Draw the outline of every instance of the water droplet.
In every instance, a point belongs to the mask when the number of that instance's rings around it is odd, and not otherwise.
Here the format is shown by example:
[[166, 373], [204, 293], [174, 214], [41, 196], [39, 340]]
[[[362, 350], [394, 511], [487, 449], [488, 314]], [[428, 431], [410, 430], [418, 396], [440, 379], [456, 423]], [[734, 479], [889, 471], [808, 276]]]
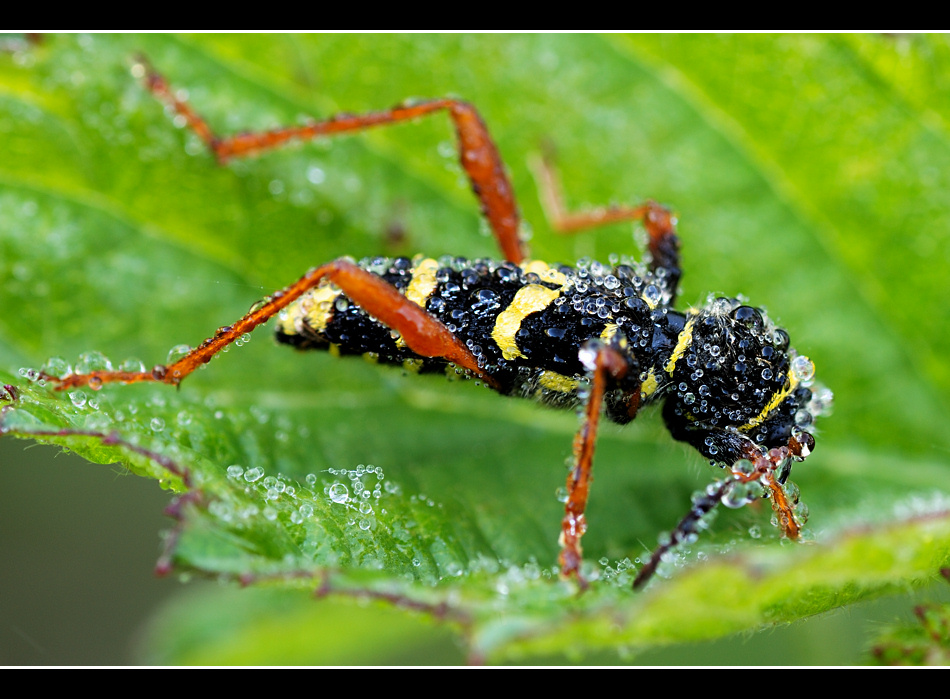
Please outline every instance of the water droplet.
[[153, 417], [150, 422], [150, 427], [153, 431], [158, 432], [163, 431], [165, 427], [165, 423], [163, 419], [158, 417]]
[[244, 471], [243, 467], [237, 464], [228, 466], [226, 470], [228, 477], [237, 478], [243, 475]]
[[245, 481], [252, 483], [258, 480], [263, 477], [264, 473], [263, 469], [259, 467], [255, 467], [245, 471], [244, 476]]
[[791, 371], [793, 376], [801, 383], [805, 383], [809, 381], [814, 377], [815, 369], [814, 365], [808, 357], [800, 355], [793, 358], [791, 362]]
[[652, 308], [658, 305], [661, 299], [661, 292], [656, 286], [651, 284], [646, 287], [643, 292], [642, 295], [643, 300], [647, 302]]
[[784, 330], [780, 328], [776, 328], [773, 334], [773, 339], [775, 347], [780, 351], [784, 351], [788, 348], [790, 340], [788, 333]]
[[733, 472], [748, 475], [754, 471], [755, 467], [752, 462], [746, 459], [741, 459], [731, 466]]
[[185, 344], [180, 344], [171, 348], [168, 353], [166, 360], [167, 365], [173, 364], [191, 352], [192, 348]]
[[726, 492], [722, 498], [722, 504], [726, 507], [733, 509], [739, 508], [750, 502], [753, 496], [750, 494], [756, 491], [755, 482], [745, 483], [734, 481], [732, 486]]
[[121, 371], [139, 373], [144, 373], [146, 370], [145, 364], [140, 360], [136, 358], [128, 358], [119, 364], [118, 370]]
[[345, 504], [349, 499], [349, 492], [346, 486], [340, 483], [335, 483], [329, 487], [327, 493], [332, 501], [338, 504]]
[[106, 356], [99, 352], [95, 351], [90, 351], [80, 355], [75, 365], [75, 372], [78, 374], [87, 374], [96, 371], [112, 371], [113, 367], [111, 362]]
[[760, 312], [755, 308], [747, 306], [738, 306], [731, 314], [734, 319], [740, 324], [752, 330], [759, 330], [763, 325], [763, 319]]
[[833, 394], [831, 390], [826, 387], [822, 386], [814, 390], [812, 398], [807, 407], [810, 412], [815, 416], [826, 416], [830, 414], [833, 402]]
[[795, 425], [799, 427], [809, 427], [813, 422], [813, 414], [806, 409], [799, 409], [794, 416]]
[[85, 393], [79, 389], [75, 391], [70, 391], [68, 395], [71, 401], [75, 407], [80, 408], [85, 406], [87, 401], [87, 397]]
[[41, 370], [48, 375], [60, 378], [67, 376], [73, 372], [72, 368], [66, 360], [60, 357], [50, 357]]
[[457, 149], [455, 144], [451, 141], [447, 140], [442, 140], [437, 146], [437, 150], [440, 156], [444, 158], [449, 158], [453, 160], [457, 157]]
[[800, 499], [800, 489], [793, 481], [787, 481], [784, 487], [786, 497], [790, 503], [794, 505], [798, 503]]

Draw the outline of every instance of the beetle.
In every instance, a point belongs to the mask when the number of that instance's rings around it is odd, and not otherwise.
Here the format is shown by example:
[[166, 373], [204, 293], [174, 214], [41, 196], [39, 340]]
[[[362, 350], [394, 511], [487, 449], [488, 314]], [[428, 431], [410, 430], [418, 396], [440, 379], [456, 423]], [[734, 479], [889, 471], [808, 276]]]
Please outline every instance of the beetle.
[[654, 202], [571, 213], [563, 206], [557, 174], [547, 159], [537, 173], [546, 210], [555, 229], [570, 233], [616, 221], [640, 221], [648, 236], [646, 261], [619, 258], [609, 264], [583, 260], [572, 266], [532, 260], [519, 233], [520, 215], [504, 163], [476, 107], [454, 98], [410, 101], [380, 112], [341, 115], [303, 125], [220, 137], [142, 56], [132, 73], [201, 138], [220, 163], [296, 141], [356, 132], [446, 111], [455, 126], [462, 166], [503, 256], [499, 259], [431, 258], [341, 258], [311, 269], [294, 283], [262, 300], [238, 321], [224, 327], [175, 362], [145, 371], [97, 371], [48, 378], [59, 388], [153, 381], [176, 385], [219, 352], [261, 324], [277, 317], [277, 341], [294, 347], [363, 355], [417, 372], [460, 371], [502, 394], [536, 399], [549, 406], [578, 408], [582, 418], [575, 440], [559, 541], [561, 575], [587, 587], [580, 567], [596, 436], [601, 416], [620, 424], [630, 423], [647, 404], [662, 404], [663, 418], [672, 438], [689, 443], [726, 474], [693, 499], [692, 507], [639, 570], [633, 587], [645, 585], [670, 549], [697, 536], [705, 517], [721, 503], [736, 508], [763, 497], [770, 499], [780, 531], [790, 540], [800, 539], [804, 511], [788, 481], [792, 462], [804, 460], [815, 447], [810, 425], [826, 409], [831, 393], [813, 390], [814, 364], [790, 346], [789, 335], [762, 311], [738, 298], [710, 297], [702, 308], [674, 309], [681, 273], [676, 218], [670, 210]]

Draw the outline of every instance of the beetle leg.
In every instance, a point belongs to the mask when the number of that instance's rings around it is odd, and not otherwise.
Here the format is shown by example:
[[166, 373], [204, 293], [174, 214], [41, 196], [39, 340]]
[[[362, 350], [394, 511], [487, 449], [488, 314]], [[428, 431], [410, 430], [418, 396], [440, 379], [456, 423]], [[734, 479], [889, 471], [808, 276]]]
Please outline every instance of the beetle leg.
[[[655, 572], [665, 554], [683, 542], [695, 537], [703, 527], [700, 521], [729, 495], [731, 490], [746, 483], [757, 482], [766, 488], [779, 525], [787, 539], [796, 540], [801, 539], [801, 523], [794, 513], [795, 503], [790, 502], [785, 489], [776, 477], [776, 472], [781, 472], [782, 466], [792, 456], [801, 457], [804, 444], [792, 436], [788, 446], [772, 449], [766, 452], [750, 442], [744, 450], [744, 455], [751, 467], [740, 469], [734, 464], [730, 476], [709, 486], [704, 493], [694, 497], [692, 509], [663, 540], [638, 573], [633, 584], [634, 589], [642, 588]], [[733, 506], [741, 506], [748, 494], [740, 494]], [[813, 446], [813, 440], [809, 434], [808, 439]]]
[[215, 334], [173, 364], [156, 366], [151, 372], [97, 371], [86, 374], [74, 374], [61, 378], [48, 376], [58, 390], [85, 385], [97, 389], [104, 383], [132, 383], [154, 381], [177, 385], [187, 376], [233, 342], [274, 316], [306, 292], [326, 280], [338, 286], [354, 303], [389, 327], [399, 332], [410, 350], [421, 356], [443, 358], [495, 387], [495, 380], [480, 368], [474, 355], [438, 320], [386, 281], [346, 260], [339, 259], [310, 271], [293, 284], [271, 295], [232, 325], [221, 327]]
[[[575, 577], [583, 590], [588, 586], [580, 572], [582, 557], [581, 539], [586, 530], [585, 512], [592, 478], [592, 463], [598, 425], [606, 389], [627, 378], [631, 362], [618, 350], [598, 340], [593, 340], [585, 344], [581, 351], [581, 359], [592, 375], [581, 426], [575, 437], [573, 445], [573, 465], [569, 472], [566, 485], [568, 494], [559, 542], [561, 549], [559, 559], [562, 577]], [[639, 386], [632, 392], [639, 396]]]
[[[751, 442], [745, 451], [745, 457], [754, 465], [751, 473], [742, 475], [741, 479], [746, 482], [759, 478], [768, 489], [773, 511], [775, 512], [778, 525], [786, 538], [795, 541], [801, 539], [801, 524], [794, 514], [795, 503], [790, 502], [785, 489], [776, 477], [776, 472], [781, 472], [783, 463], [793, 456], [801, 456], [801, 446], [794, 436], [789, 439], [789, 445], [771, 449], [765, 453]], [[813, 440], [809, 434], [808, 439]]]
[[675, 529], [666, 536], [664, 541], [653, 551], [649, 559], [639, 571], [633, 583], [633, 590], [642, 588], [652, 577], [666, 553], [688, 539], [696, 535], [700, 529], [702, 519], [714, 509], [722, 500], [728, 489], [732, 487], [733, 479], [728, 478], [715, 484], [709, 488], [700, 497], [694, 497], [693, 506], [688, 513], [677, 525]]
[[446, 110], [454, 123], [458, 140], [461, 164], [467, 175], [485, 216], [506, 259], [517, 264], [526, 258], [526, 249], [519, 236], [520, 218], [513, 189], [506, 173], [504, 164], [484, 122], [474, 106], [464, 101], [448, 98], [408, 102], [390, 109], [358, 115], [342, 114], [303, 125], [279, 128], [267, 131], [243, 133], [225, 137], [217, 135], [203, 118], [184, 100], [179, 97], [161, 74], [154, 70], [144, 57], [139, 57], [133, 73], [143, 79], [144, 84], [155, 96], [174, 110], [205, 143], [221, 164], [232, 158], [250, 155], [277, 148], [288, 142], [362, 131], [372, 127], [402, 122]]
[[535, 164], [534, 170], [540, 191], [541, 202], [548, 220], [555, 231], [562, 233], [576, 233], [597, 226], [626, 221], [641, 221], [646, 229], [649, 239], [648, 247], [651, 254], [650, 268], [654, 273], [662, 269], [671, 294], [675, 299], [678, 283], [682, 273], [679, 252], [680, 243], [675, 231], [676, 217], [667, 209], [651, 200], [634, 207], [613, 205], [580, 212], [571, 212], [566, 209], [561, 182], [554, 164], [551, 148], [544, 148], [544, 154]]

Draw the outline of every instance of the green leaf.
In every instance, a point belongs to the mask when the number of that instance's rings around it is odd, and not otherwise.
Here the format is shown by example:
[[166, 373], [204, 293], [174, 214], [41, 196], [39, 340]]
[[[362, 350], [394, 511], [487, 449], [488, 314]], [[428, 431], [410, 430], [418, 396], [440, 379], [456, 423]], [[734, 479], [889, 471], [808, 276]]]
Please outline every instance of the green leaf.
[[[879, 634], [870, 650], [871, 660], [878, 665], [946, 666], [950, 660], [950, 605], [944, 604], [917, 605], [914, 609], [915, 619], [913, 623], [891, 625]], [[945, 578], [950, 579], [950, 568], [944, 568], [941, 572]]]
[[[334, 600], [372, 600], [441, 622], [461, 637], [471, 658], [497, 661], [608, 649], [640, 650], [783, 624], [864, 599], [922, 586], [950, 559], [948, 392], [947, 262], [950, 256], [945, 70], [949, 55], [944, 37], [812, 36], [124, 36], [52, 37], [40, 47], [0, 58], [0, 384], [6, 384], [0, 430], [65, 447], [96, 463], [120, 462], [184, 497], [163, 565], [276, 589], [275, 611], [317, 588]], [[86, 351], [162, 364], [173, 345], [198, 342], [313, 265], [347, 254], [495, 255], [458, 165], [450, 123], [442, 117], [279, 151], [220, 167], [130, 75], [131, 56], [142, 51], [221, 132], [275, 127], [309, 115], [372, 111], [413, 96], [462, 95], [480, 108], [508, 164], [537, 258], [568, 261], [636, 250], [627, 225], [573, 238], [553, 235], [545, 223], [526, 164], [545, 138], [554, 142], [572, 206], [655, 198], [678, 211], [685, 269], [682, 303], [701, 304], [708, 292], [743, 293], [779, 319], [836, 394], [836, 414], [821, 423], [816, 452], [793, 474], [811, 511], [812, 546], [781, 546], [762, 509], [723, 513], [706, 535], [643, 593], [631, 594], [628, 561], [644, 554], [688, 509], [689, 495], [716, 476], [697, 456], [672, 443], [655, 413], [624, 429], [606, 425], [599, 440], [585, 549], [593, 589], [581, 596], [554, 574], [561, 507], [555, 496], [577, 424], [575, 417], [497, 396], [469, 382], [413, 377], [362, 362], [274, 347], [265, 328], [174, 389], [144, 385], [57, 393], [17, 373], [59, 355], [72, 364]], [[257, 612], [233, 616], [247, 644], [224, 653], [203, 631], [195, 647], [151, 651], [156, 662], [259, 662], [246, 651], [279, 634]], [[256, 656], [267, 662], [359, 662], [367, 658], [292, 654]], [[335, 647], [358, 646], [362, 625], [354, 622]], [[298, 640], [304, 612], [280, 614]], [[406, 230], [405, 241], [386, 234], [396, 223]]]

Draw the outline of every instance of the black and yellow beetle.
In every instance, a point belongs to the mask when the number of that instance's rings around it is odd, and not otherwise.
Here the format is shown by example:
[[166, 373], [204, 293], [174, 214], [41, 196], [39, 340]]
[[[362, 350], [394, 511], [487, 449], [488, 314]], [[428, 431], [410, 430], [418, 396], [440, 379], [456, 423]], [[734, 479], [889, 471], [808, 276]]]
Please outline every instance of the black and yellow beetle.
[[720, 503], [737, 507], [762, 497], [770, 498], [780, 528], [789, 539], [800, 538], [802, 512], [785, 487], [793, 461], [805, 459], [815, 445], [809, 428], [828, 403], [830, 392], [812, 393], [814, 364], [790, 347], [788, 333], [773, 324], [764, 312], [735, 298], [710, 298], [705, 306], [681, 312], [673, 308], [681, 274], [674, 216], [655, 202], [572, 214], [564, 210], [552, 167], [545, 165], [538, 172], [552, 225], [568, 232], [622, 220], [640, 220], [649, 235], [647, 263], [623, 259], [607, 264], [586, 260], [569, 267], [530, 260], [519, 236], [519, 214], [504, 165], [482, 119], [472, 105], [455, 99], [416, 101], [376, 113], [340, 116], [306, 125], [220, 138], [142, 58], [132, 71], [202, 138], [220, 162], [279, 146], [288, 141], [352, 132], [446, 111], [455, 123], [463, 166], [504, 259], [369, 258], [357, 262], [344, 258], [316, 267], [293, 284], [277, 292], [173, 364], [156, 366], [151, 372], [103, 371], [49, 378], [61, 389], [84, 385], [98, 388], [109, 382], [159, 381], [175, 385], [236, 339], [277, 315], [277, 340], [301, 349], [331, 349], [341, 354], [371, 354], [380, 361], [422, 372], [459, 370], [503, 394], [531, 398], [556, 407], [580, 407], [584, 418], [575, 439], [560, 538], [560, 573], [586, 585], [579, 571], [596, 431], [601, 413], [616, 423], [629, 423], [647, 403], [662, 403], [665, 422], [673, 438], [687, 442], [727, 473], [693, 500], [692, 508], [639, 571], [634, 586], [645, 584], [669, 549], [697, 535], [702, 518]]

